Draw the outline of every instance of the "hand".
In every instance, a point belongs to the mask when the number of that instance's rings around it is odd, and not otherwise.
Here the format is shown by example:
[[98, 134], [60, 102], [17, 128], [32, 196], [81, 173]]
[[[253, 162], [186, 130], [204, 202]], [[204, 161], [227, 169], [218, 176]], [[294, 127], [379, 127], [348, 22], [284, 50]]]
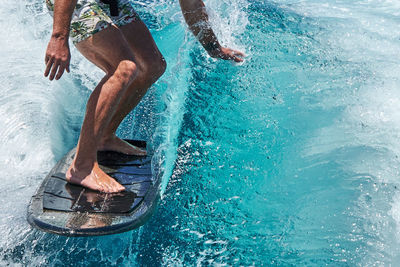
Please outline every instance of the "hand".
[[232, 60], [236, 62], [243, 62], [243, 57], [245, 57], [245, 54], [239, 51], [228, 48], [222, 47], [220, 47], [208, 52], [211, 57], [216, 58], [220, 58], [226, 60]]
[[50, 73], [49, 80], [53, 80], [54, 76], [56, 80], [60, 79], [65, 70], [70, 73], [69, 67], [71, 55], [70, 56], [70, 51], [68, 43], [68, 38], [64, 38], [56, 37], [52, 36], [48, 44], [45, 59], [46, 69], [43, 76], [47, 77]]

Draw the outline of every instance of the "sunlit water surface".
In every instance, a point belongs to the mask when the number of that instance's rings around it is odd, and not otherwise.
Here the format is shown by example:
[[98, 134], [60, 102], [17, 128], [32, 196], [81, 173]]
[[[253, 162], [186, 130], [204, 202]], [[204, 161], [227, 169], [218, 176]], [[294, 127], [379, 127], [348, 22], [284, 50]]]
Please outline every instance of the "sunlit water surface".
[[0, 147], [0, 193], [0, 265], [82, 265], [89, 266], [112, 265], [148, 266], [167, 265], [294, 265], [375, 266], [400, 264], [400, 177], [399, 173], [400, 135], [400, 40], [400, 2], [387, 0], [353, 1], [314, 1], [206, 0], [214, 29], [224, 45], [243, 50], [248, 56], [241, 65], [210, 59], [186, 29], [177, 1], [136, 1], [132, 2], [151, 31], [168, 63], [167, 72], [150, 90], [138, 108], [124, 122], [119, 132], [122, 137], [147, 139], [154, 154], [153, 163], [156, 171], [163, 179], [163, 198], [154, 217], [140, 229], [118, 235], [87, 238], [68, 238], [43, 233], [30, 227], [26, 221], [26, 208], [32, 195], [54, 163], [76, 144], [87, 98], [103, 74], [72, 49], [72, 73], [53, 83], [43, 78], [45, 48], [50, 35], [51, 19], [41, 0], [3, 0], [0, 10]]

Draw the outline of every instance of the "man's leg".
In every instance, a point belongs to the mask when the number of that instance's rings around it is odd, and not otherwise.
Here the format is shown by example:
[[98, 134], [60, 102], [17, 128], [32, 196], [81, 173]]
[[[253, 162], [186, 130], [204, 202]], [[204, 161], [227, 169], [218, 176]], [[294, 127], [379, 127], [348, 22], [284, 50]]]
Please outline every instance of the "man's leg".
[[135, 62], [138, 66], [138, 72], [137, 76], [130, 86], [127, 89], [122, 97], [119, 105], [110, 123], [104, 131], [99, 150], [109, 150], [118, 151], [126, 154], [143, 155], [145, 152], [116, 137], [115, 132], [122, 121], [139, 102], [145, 94], [148, 89], [164, 72], [166, 67], [166, 63], [155, 43], [149, 31], [144, 23], [139, 19], [120, 27], [135, 57]]
[[105, 128], [111, 121], [125, 91], [134, 80], [137, 75], [137, 66], [132, 52], [125, 38], [120, 30], [113, 25], [87, 39], [77, 44], [78, 50], [88, 59], [97, 66], [104, 70], [107, 74], [95, 89], [88, 100], [86, 113], [82, 127], [75, 157], [73, 162], [66, 174], [66, 178], [70, 183], [79, 184], [88, 188], [105, 192], [116, 192], [121, 191], [125, 188], [118, 183], [99, 168], [97, 161], [97, 150]]

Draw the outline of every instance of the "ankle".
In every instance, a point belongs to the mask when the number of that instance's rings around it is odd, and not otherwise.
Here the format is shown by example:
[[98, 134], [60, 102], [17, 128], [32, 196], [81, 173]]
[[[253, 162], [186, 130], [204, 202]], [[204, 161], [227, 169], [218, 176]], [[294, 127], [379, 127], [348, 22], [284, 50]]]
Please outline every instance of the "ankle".
[[99, 144], [100, 147], [104, 146], [104, 145], [113, 141], [117, 138], [116, 134], [114, 133], [110, 134], [108, 134], [103, 136], [100, 141]]
[[95, 163], [96, 162], [90, 161], [80, 161], [74, 160], [74, 161], [71, 165], [70, 170], [75, 173], [84, 173], [88, 174], [93, 170]]

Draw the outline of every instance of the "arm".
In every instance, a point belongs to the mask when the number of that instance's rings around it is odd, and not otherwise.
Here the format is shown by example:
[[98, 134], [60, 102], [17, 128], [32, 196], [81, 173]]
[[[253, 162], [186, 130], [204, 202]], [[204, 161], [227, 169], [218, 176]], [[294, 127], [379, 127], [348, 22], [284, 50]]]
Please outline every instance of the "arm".
[[209, 23], [208, 16], [206, 11], [205, 6], [202, 0], [179, 0], [183, 15], [190, 29], [211, 57], [220, 58], [228, 60], [233, 60], [237, 62], [243, 61], [242, 57], [245, 55], [239, 51], [234, 50], [229, 48], [222, 47], [219, 42]]
[[54, 7], [53, 29], [51, 37], [47, 47], [45, 59], [46, 69], [44, 74], [46, 78], [50, 73], [49, 79], [53, 80], [55, 76], [56, 81], [61, 77], [65, 70], [69, 72], [70, 55], [70, 51], [68, 41], [70, 25], [72, 16], [77, 0], [55, 0]]

